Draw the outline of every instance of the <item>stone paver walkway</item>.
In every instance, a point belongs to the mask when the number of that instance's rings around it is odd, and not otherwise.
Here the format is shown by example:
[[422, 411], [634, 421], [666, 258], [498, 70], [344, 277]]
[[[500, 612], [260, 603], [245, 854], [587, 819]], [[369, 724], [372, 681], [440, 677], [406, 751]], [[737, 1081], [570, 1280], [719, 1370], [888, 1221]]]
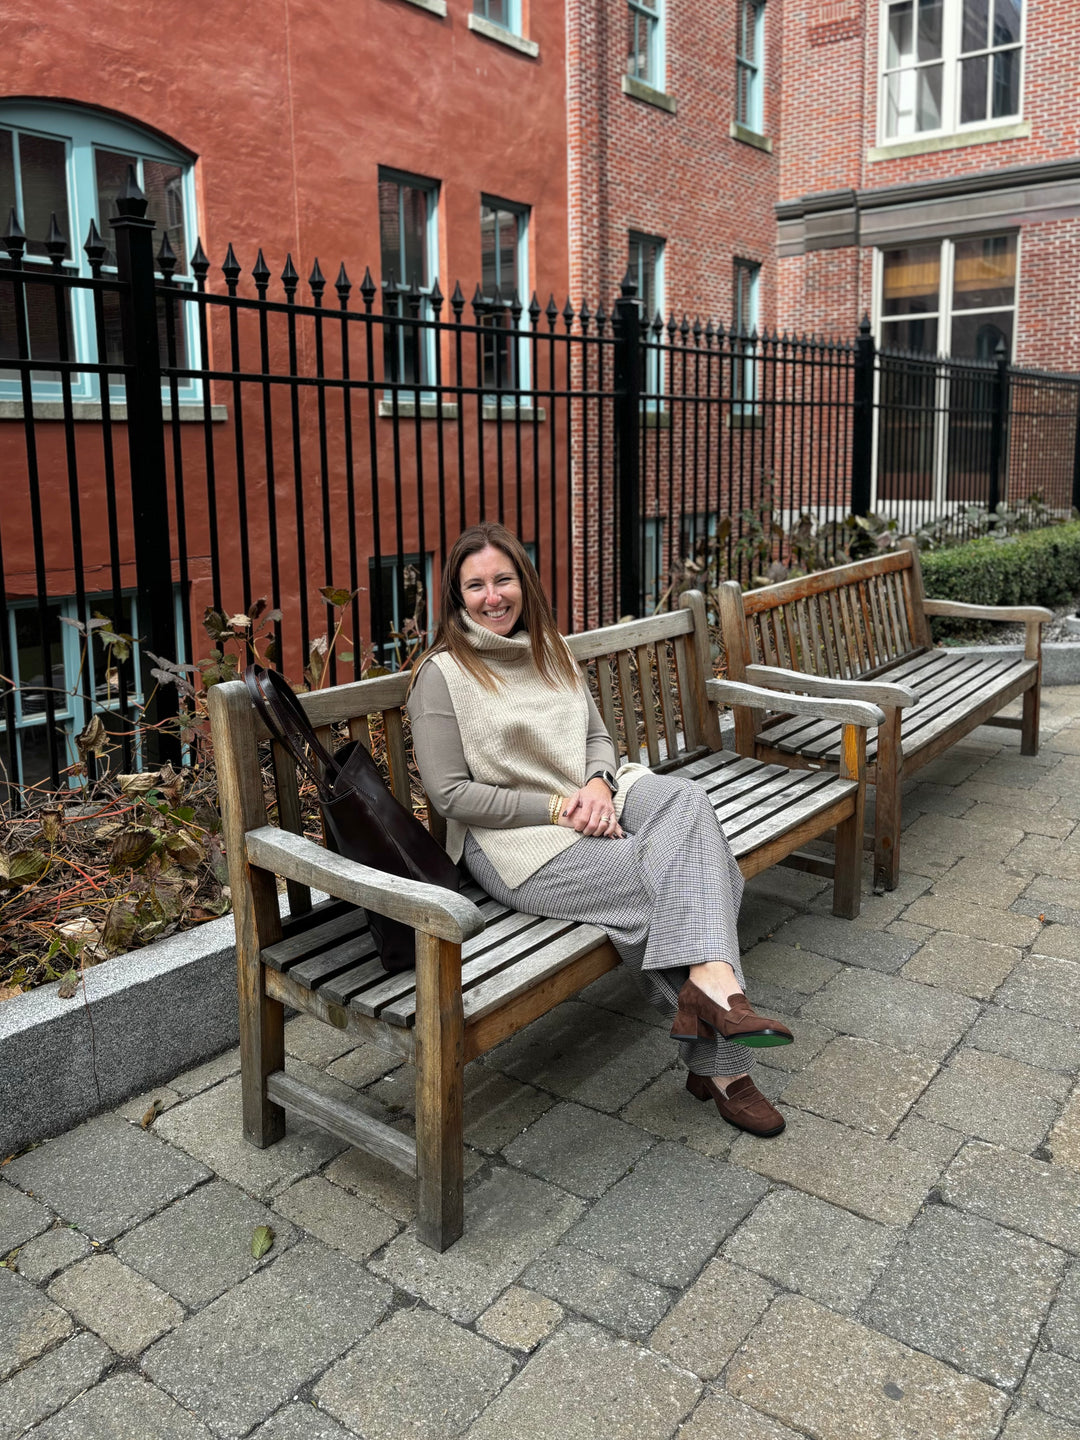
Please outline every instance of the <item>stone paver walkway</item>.
[[[752, 992], [761, 1009], [790, 1017], [798, 1044], [766, 1055], [758, 1083], [784, 1108], [789, 1128], [773, 1142], [740, 1135], [687, 1095], [665, 1027], [617, 972], [468, 1069], [466, 1237], [440, 1257], [415, 1240], [411, 1186], [395, 1172], [299, 1124], [279, 1146], [260, 1152], [241, 1142], [235, 1051], [8, 1162], [0, 1175], [0, 1440], [206, 1440], [213, 1436], [277, 1440], [616, 1440], [1080, 1440], [1080, 687], [1046, 692], [1044, 746], [1036, 760], [1019, 757], [1016, 732], [983, 729], [908, 785], [902, 883], [892, 895], [866, 899], [858, 923], [833, 919], [822, 881], [777, 869], [751, 883], [740, 926]], [[289, 1069], [410, 1129], [411, 1079], [393, 1058], [301, 1017], [287, 1026]], [[253, 1259], [253, 1231], [271, 1228], [272, 1248]], [[139, 1122], [156, 1099], [162, 1111], [146, 1130]]]

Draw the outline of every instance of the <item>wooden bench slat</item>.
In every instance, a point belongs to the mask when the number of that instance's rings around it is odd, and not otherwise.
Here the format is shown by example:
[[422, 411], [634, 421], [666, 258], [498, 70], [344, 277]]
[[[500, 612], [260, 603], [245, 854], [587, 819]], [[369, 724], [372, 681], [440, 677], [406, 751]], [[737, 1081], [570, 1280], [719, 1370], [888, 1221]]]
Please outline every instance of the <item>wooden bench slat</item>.
[[282, 940], [263, 950], [262, 954], [264, 962], [280, 970], [286, 970], [293, 962], [333, 944], [344, 940], [367, 928], [367, 921], [364, 912], [350, 906], [346, 913], [340, 914], [297, 932], [287, 930]]
[[827, 777], [828, 783], [820, 786], [795, 800], [747, 829], [729, 837], [733, 852], [738, 856], [750, 852], [798, 827], [806, 819], [822, 813], [840, 801], [850, 798], [857, 788], [855, 781]]
[[340, 1005], [350, 1005], [357, 995], [366, 991], [387, 974], [375, 949], [373, 937], [369, 937], [369, 953], [367, 957], [348, 969], [322, 979], [312, 987], [328, 1002]]
[[462, 995], [466, 1024], [502, 1007], [515, 997], [531, 989], [541, 980], [552, 976], [575, 960], [607, 941], [606, 934], [597, 927], [586, 924], [578, 924], [570, 927], [548, 946], [475, 986]]
[[766, 821], [769, 817], [785, 811], [797, 797], [800, 801], [816, 792], [827, 790], [835, 778], [830, 771], [800, 771], [789, 769], [767, 791], [756, 793], [749, 804], [713, 807], [730, 842], [750, 828]]
[[656, 645], [655, 649], [662, 722], [667, 759], [674, 759], [679, 748], [679, 736], [672, 703], [672, 680], [670, 650], [666, 641]]
[[658, 764], [661, 758], [658, 741], [652, 672], [651, 648], [647, 646], [638, 646], [634, 653], [636, 658], [647, 754], [649, 766]]

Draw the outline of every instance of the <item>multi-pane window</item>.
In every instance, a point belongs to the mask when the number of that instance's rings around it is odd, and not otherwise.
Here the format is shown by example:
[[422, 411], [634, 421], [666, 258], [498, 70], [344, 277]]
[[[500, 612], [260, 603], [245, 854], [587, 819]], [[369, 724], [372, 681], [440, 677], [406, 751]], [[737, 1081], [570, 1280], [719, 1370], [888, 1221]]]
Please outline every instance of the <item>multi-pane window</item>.
[[[876, 495], [882, 501], [924, 502], [927, 516], [949, 501], [985, 499], [997, 392], [993, 363], [1001, 344], [1011, 356], [1016, 306], [1018, 249], [1015, 233], [935, 242], [882, 251], [880, 267], [880, 385], [878, 419]], [[976, 364], [948, 364], [934, 360], [939, 355]]]
[[1023, 0], [885, 0], [882, 99], [884, 139], [901, 138], [925, 133], [946, 132], [1020, 115]]
[[377, 577], [374, 557], [369, 560], [369, 575], [371, 583], [373, 649], [380, 664], [395, 669], [400, 668], [417, 648], [425, 648], [433, 629], [432, 588], [432, 556], [428, 552], [422, 565], [419, 553], [406, 553], [400, 565], [396, 555], [382, 555]]
[[760, 264], [736, 257], [733, 262], [733, 324], [732, 355], [740, 358], [733, 359], [732, 387], [734, 400], [751, 403], [757, 395], [756, 334], [759, 323]]
[[435, 276], [437, 249], [436, 225], [438, 189], [435, 183], [380, 168], [378, 185], [384, 321], [384, 367], [387, 383], [426, 388], [434, 382], [434, 332], [423, 323], [431, 319], [430, 293]]
[[[72, 275], [89, 276], [91, 268], [82, 247], [93, 219], [105, 243], [104, 274], [114, 273], [116, 263], [109, 220], [117, 214], [115, 203], [132, 167], [148, 201], [147, 215], [156, 223], [155, 248], [165, 233], [178, 260], [174, 273], [178, 286], [191, 286], [189, 255], [195, 231], [192, 167], [179, 153], [136, 127], [78, 107], [26, 100], [0, 102], [0, 221], [5, 225], [13, 208], [27, 238], [24, 262], [27, 270], [50, 263], [44, 245], [53, 214], [66, 241], [62, 267]], [[30, 359], [119, 363], [122, 359], [118, 299], [109, 293], [102, 298], [104, 354], [100, 354], [93, 293], [82, 289], [63, 292], [63, 324], [58, 319], [53, 288], [31, 284], [26, 285], [28, 342]], [[196, 350], [197, 320], [193, 306], [179, 305], [170, 357], [162, 324], [162, 361], [187, 369]], [[18, 356], [12, 285], [0, 284], [0, 361]], [[46, 368], [33, 372], [34, 396], [44, 399], [61, 395], [60, 372]], [[100, 394], [97, 375], [75, 373], [71, 392], [74, 399], [94, 399]], [[0, 393], [20, 393], [16, 372], [0, 368]], [[194, 381], [180, 381], [179, 399], [198, 398]], [[123, 382], [118, 378], [110, 383], [122, 395]]]
[[628, 0], [628, 51], [627, 74], [632, 78], [658, 89], [663, 89], [662, 60], [662, 0]]
[[528, 356], [526, 341], [516, 334], [512, 307], [516, 296], [519, 304], [528, 291], [528, 208], [512, 205], [504, 201], [485, 198], [481, 205], [481, 285], [484, 302], [480, 323], [484, 331], [482, 349], [482, 384], [485, 389], [521, 389], [527, 385]]
[[514, 34], [520, 34], [521, 20], [521, 11], [520, 0], [473, 0], [473, 13], [490, 23], [498, 25]]
[[764, 128], [763, 77], [764, 25], [765, 0], [738, 0], [736, 64], [736, 97], [735, 118], [737, 123], [760, 134]]
[[[664, 263], [664, 239], [632, 231], [629, 235], [628, 263], [630, 276], [635, 282], [644, 318], [651, 326], [657, 316], [662, 316], [664, 301], [663, 275]], [[643, 352], [641, 385], [645, 396], [655, 404], [662, 388], [662, 373], [659, 348], [651, 329], [645, 333], [646, 344]]]
[[882, 252], [881, 342], [884, 347], [983, 360], [991, 360], [1001, 340], [1011, 354], [1014, 325], [1017, 270], [1017, 238], [1012, 234], [915, 245]]
[[142, 704], [137, 678], [141, 674], [137, 596], [123, 596], [119, 615], [115, 614], [112, 595], [87, 598], [82, 620], [84, 628], [99, 629], [94, 618], [107, 615], [110, 629], [117, 634], [136, 637], [128, 655], [122, 660], [97, 637], [88, 638], [73, 622], [80, 618], [75, 598], [48, 601], [43, 629], [37, 602], [10, 604], [4, 619], [12, 684], [0, 687], [0, 754], [6, 749], [8, 704], [14, 718], [14, 783], [29, 787], [49, 779], [51, 767], [49, 695], [59, 766], [63, 771], [79, 759], [74, 740], [94, 714], [100, 714], [108, 730], [115, 732], [134, 723], [119, 716], [122, 681], [130, 706]]

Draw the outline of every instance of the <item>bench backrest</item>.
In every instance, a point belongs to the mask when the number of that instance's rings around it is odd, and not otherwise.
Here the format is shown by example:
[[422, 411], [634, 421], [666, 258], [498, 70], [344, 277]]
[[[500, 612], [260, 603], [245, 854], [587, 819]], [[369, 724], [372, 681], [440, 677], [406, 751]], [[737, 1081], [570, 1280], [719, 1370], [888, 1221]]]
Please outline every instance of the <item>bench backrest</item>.
[[906, 547], [891, 553], [745, 592], [733, 580], [720, 587], [720, 618], [729, 678], [742, 681], [748, 664], [771, 665], [821, 677], [858, 678], [872, 675], [907, 655], [918, 652], [932, 644], [923, 610], [921, 576], [916, 554]]
[[[704, 692], [705, 677], [712, 673], [705, 606], [700, 592], [687, 592], [679, 610], [568, 637], [571, 649], [587, 676], [619, 758], [646, 762], [660, 771], [673, 768], [721, 746], [717, 717]], [[299, 785], [294, 761], [276, 742], [271, 742], [272, 785], [266, 787], [258, 745], [269, 737], [253, 708], [245, 686], [239, 680], [213, 687], [211, 715], [227, 843], [235, 843], [244, 832], [272, 822], [300, 834], [312, 812]], [[347, 738], [360, 741], [373, 754], [398, 801], [425, 815], [434, 836], [444, 842], [446, 825], [427, 802], [415, 771], [411, 771], [405, 704], [410, 675], [406, 672], [375, 677], [298, 696], [323, 745], [331, 750]], [[291, 913], [305, 912], [312, 907], [308, 888], [289, 882]]]

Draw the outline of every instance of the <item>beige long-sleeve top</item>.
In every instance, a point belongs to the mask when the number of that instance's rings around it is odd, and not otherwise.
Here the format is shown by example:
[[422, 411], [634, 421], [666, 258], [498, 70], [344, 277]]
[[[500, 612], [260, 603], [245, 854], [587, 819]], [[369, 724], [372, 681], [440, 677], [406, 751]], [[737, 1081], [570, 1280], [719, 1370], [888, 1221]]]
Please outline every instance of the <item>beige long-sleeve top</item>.
[[[484, 687], [446, 652], [437, 652], [421, 667], [407, 701], [418, 768], [433, 806], [447, 819], [447, 850], [453, 861], [461, 858], [467, 832], [473, 836], [509, 888], [515, 888], [554, 856], [582, 838], [576, 831], [550, 824], [549, 805], [552, 794], [570, 795], [596, 770], [616, 767], [614, 747], [585, 685], [550, 686], [533, 665], [528, 634], [499, 636], [462, 615], [466, 633], [497, 681], [493, 690]], [[647, 769], [634, 763], [616, 770], [620, 782], [613, 808], [620, 815], [628, 786]]]

